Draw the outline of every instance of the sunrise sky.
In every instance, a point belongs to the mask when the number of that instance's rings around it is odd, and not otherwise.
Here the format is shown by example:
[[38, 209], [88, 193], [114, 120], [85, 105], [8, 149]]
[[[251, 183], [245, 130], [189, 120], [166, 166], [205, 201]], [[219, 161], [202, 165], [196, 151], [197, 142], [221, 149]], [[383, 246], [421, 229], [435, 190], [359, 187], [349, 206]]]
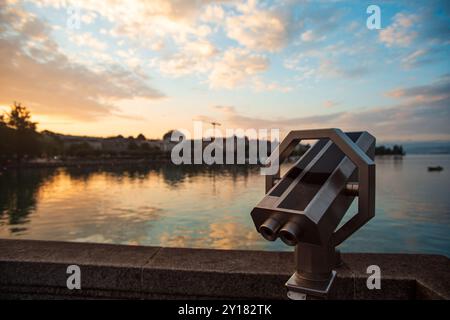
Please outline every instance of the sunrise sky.
[[[122, 134], [127, 136], [142, 133], [149, 138], [160, 138], [167, 130], [175, 128], [192, 128], [192, 120], [219, 121], [226, 128], [278, 128], [282, 130], [331, 127], [337, 127], [347, 130], [368, 130], [381, 141], [418, 140], [450, 140], [450, 1], [247, 1], [137, 1], [70, 1], [48, 0], [20, 1], [0, 0], [0, 109], [6, 109], [15, 101], [20, 101], [31, 109], [40, 131], [46, 129], [63, 133], [102, 136]], [[366, 9], [371, 3], [381, 7], [381, 30], [369, 30], [366, 26]], [[80, 18], [77, 29], [77, 12]]]

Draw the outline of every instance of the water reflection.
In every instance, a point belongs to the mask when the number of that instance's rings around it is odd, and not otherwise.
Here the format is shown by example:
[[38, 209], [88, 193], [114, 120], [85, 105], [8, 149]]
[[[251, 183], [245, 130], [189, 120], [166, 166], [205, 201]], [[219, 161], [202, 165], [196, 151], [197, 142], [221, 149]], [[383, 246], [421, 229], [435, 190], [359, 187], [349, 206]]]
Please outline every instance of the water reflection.
[[[239, 166], [197, 166], [144, 165], [88, 168], [42, 169], [32, 169], [4, 172], [0, 177], [0, 237], [111, 243], [233, 249], [291, 250], [279, 241], [267, 242], [255, 232], [249, 213], [255, 204], [262, 198], [264, 190], [264, 180], [257, 167]], [[358, 232], [341, 247], [348, 251], [421, 252], [450, 254], [450, 201], [447, 194], [450, 187], [450, 156], [411, 156], [403, 159], [377, 158], [377, 216], [362, 230]], [[427, 172], [426, 167], [438, 164], [446, 169], [436, 173]], [[353, 213], [356, 209], [356, 203], [351, 208]]]
[[52, 179], [55, 170], [48, 170], [21, 171], [20, 170], [9, 172], [0, 176], [0, 226], [9, 225], [12, 233], [16, 233], [26, 230], [25, 224], [29, 221], [28, 216], [36, 209], [38, 192], [41, 186]]
[[[222, 212], [224, 206], [215, 202], [214, 197], [218, 195], [230, 201], [234, 198], [231, 194], [246, 186], [250, 175], [258, 176], [259, 168], [248, 166], [233, 167], [229, 166], [206, 167], [202, 166], [176, 166], [168, 165], [127, 166], [84, 168], [71, 167], [63, 169], [30, 169], [4, 172], [0, 179], [0, 237], [8, 237], [119, 243], [142, 244], [179, 244], [185, 246], [203, 246], [208, 243], [221, 245], [219, 240], [210, 241], [209, 232], [198, 232], [198, 229], [208, 230], [201, 226]], [[166, 221], [167, 225], [162, 227], [161, 219]], [[229, 232], [222, 236], [233, 238]], [[220, 186], [224, 179], [228, 182], [224, 186]], [[188, 239], [183, 242], [179, 239]]]

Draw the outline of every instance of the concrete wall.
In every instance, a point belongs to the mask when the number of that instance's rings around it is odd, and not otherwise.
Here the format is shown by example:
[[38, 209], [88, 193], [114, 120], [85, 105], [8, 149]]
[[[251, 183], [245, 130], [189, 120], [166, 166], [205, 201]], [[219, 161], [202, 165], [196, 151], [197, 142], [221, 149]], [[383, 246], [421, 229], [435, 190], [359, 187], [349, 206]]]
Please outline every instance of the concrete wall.
[[[274, 252], [170, 248], [21, 240], [0, 240], [0, 298], [83, 298], [165, 299], [188, 298], [286, 299], [286, 291], [284, 284], [293, 272], [293, 253]], [[384, 254], [362, 254], [352, 253], [341, 255], [344, 263], [337, 271], [336, 289], [332, 298], [339, 299], [450, 299], [450, 261], [447, 257], [434, 255]], [[366, 284], [368, 266], [375, 264], [380, 266], [382, 273], [381, 290], [368, 290]], [[68, 290], [66, 284], [68, 266], [74, 264], [81, 267], [81, 290]]]

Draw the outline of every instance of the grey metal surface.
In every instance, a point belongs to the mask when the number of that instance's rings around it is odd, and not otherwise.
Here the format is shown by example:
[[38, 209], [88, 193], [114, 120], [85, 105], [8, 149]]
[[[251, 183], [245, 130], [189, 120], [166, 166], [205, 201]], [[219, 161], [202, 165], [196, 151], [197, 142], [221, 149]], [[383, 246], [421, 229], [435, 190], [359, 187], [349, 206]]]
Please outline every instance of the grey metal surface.
[[[316, 144], [307, 151], [281, 179], [279, 170], [273, 175], [266, 176], [266, 195], [250, 213], [256, 228], [268, 241], [274, 241], [279, 237], [286, 245], [296, 246], [296, 272], [287, 284], [290, 291], [314, 293], [321, 296], [328, 291], [334, 278], [333, 269], [336, 263], [335, 247], [341, 243], [373, 217], [375, 213], [375, 168], [374, 159], [375, 138], [366, 132], [355, 132], [345, 133], [338, 129], [320, 129], [316, 130], [291, 131], [267, 160], [269, 165], [275, 161], [282, 163], [290, 154], [301, 140], [319, 139]], [[358, 197], [358, 211], [346, 223], [338, 227], [355, 197]], [[312, 284], [319, 286], [313, 289]]]

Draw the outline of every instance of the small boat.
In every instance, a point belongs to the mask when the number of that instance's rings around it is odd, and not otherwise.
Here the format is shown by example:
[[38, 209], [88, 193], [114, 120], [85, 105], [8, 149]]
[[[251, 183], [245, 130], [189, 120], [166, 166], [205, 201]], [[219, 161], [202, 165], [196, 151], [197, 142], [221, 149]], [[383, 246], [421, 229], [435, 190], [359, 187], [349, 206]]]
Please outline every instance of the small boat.
[[439, 166], [429, 166], [428, 169], [428, 171], [442, 171], [443, 169], [443, 167]]

